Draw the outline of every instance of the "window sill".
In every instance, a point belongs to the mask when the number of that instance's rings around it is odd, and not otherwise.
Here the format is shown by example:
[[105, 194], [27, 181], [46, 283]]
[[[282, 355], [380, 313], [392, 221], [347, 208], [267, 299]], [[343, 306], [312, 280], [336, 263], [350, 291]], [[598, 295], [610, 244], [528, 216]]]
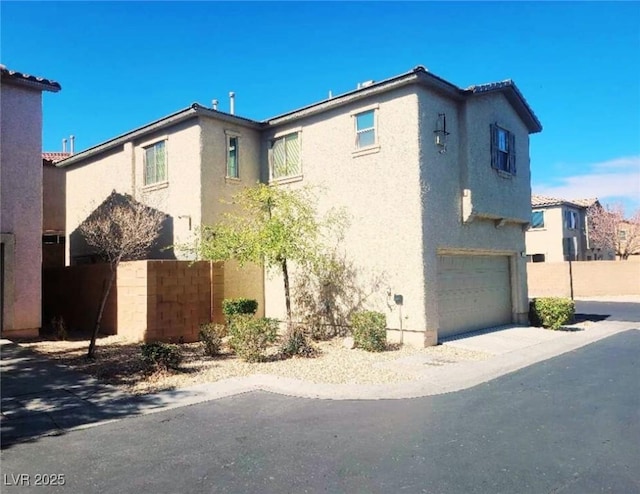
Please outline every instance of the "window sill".
[[496, 171], [499, 177], [506, 179], [514, 179], [515, 177], [515, 175], [511, 173], [507, 172], [503, 170], [497, 169]]
[[353, 158], [357, 157], [376, 153], [380, 151], [381, 146], [379, 145], [372, 145], [374, 146], [369, 146], [364, 148], [358, 149], [352, 152], [352, 156]]
[[170, 182], [166, 181], [162, 181], [164, 182], [159, 182], [143, 186], [142, 188], [142, 192], [150, 192], [166, 188], [168, 188]]
[[295, 175], [297, 176], [282, 177], [275, 179], [277, 178], [272, 178], [269, 183], [275, 185], [286, 184], [301, 181], [303, 180], [303, 175]]
[[238, 177], [234, 177], [226, 176], [225, 179], [225, 183], [237, 185], [242, 183], [241, 179]]

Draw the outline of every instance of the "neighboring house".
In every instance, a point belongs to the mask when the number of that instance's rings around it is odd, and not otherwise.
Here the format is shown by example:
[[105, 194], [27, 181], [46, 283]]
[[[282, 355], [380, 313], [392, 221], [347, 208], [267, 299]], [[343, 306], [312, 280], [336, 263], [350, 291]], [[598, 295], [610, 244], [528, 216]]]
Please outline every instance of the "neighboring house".
[[[507, 81], [461, 89], [419, 66], [407, 73], [376, 83], [370, 80], [350, 92], [259, 123], [196, 105], [77, 154], [61, 163], [67, 170], [67, 237], [113, 189], [131, 194], [170, 214], [174, 220], [174, 243], [189, 241], [198, 225], [214, 223], [227, 206], [218, 201], [229, 196], [240, 186], [254, 184], [257, 180], [282, 186], [322, 185], [320, 210], [343, 206], [351, 220], [341, 247], [360, 270], [361, 281], [373, 276], [383, 279], [383, 289], [370, 298], [370, 307], [385, 312], [392, 338], [402, 330], [405, 342], [432, 346], [440, 338], [490, 326], [527, 322], [528, 307], [524, 232], [531, 218], [530, 191], [529, 134], [540, 132], [542, 126], [513, 82]], [[280, 278], [264, 280], [265, 311], [269, 316], [282, 317], [285, 309]], [[67, 240], [68, 262], [84, 254], [74, 250], [73, 238]]]
[[65, 152], [42, 152], [43, 190], [42, 255], [42, 269], [61, 267], [65, 266], [65, 170], [54, 165], [72, 154]]
[[617, 254], [616, 259], [623, 260], [640, 261], [640, 223], [638, 222], [640, 218], [637, 214], [635, 219], [630, 221], [626, 220], [619, 223], [616, 229], [617, 240], [616, 245]]
[[533, 194], [531, 198], [532, 213], [530, 226], [526, 234], [526, 245], [527, 261], [532, 262], [551, 262], [599, 260], [612, 258], [610, 253], [604, 251], [592, 243], [589, 237], [589, 229], [587, 219], [587, 210], [591, 207], [598, 207], [599, 203], [597, 199], [566, 200]]
[[1, 126], [0, 155], [1, 210], [0, 225], [0, 309], [2, 332], [4, 337], [37, 335], [41, 324], [42, 228], [43, 223], [42, 192], [43, 183], [42, 146], [42, 91], [58, 92], [61, 88], [57, 82], [9, 70], [3, 64], [0, 68], [0, 122]]

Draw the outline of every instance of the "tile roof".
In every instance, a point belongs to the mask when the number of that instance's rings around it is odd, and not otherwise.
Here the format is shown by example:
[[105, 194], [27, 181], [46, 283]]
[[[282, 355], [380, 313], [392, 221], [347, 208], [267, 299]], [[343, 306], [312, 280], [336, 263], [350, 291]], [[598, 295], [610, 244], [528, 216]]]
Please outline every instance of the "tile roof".
[[565, 205], [570, 205], [583, 208], [587, 208], [598, 202], [597, 198], [586, 199], [568, 200], [544, 196], [536, 194], [532, 194], [531, 199], [531, 203], [533, 208], [540, 207], [545, 207]]
[[47, 91], [56, 92], [60, 91], [61, 87], [59, 83], [55, 81], [40, 77], [34, 76], [28, 74], [15, 71], [9, 69], [4, 65], [0, 64], [0, 75], [3, 81], [34, 88], [42, 91], [46, 90]]
[[528, 103], [513, 81], [509, 79], [507, 80], [470, 86], [464, 91], [474, 94], [483, 94], [491, 92], [499, 91], [503, 92], [508, 101], [512, 104], [514, 108], [521, 118], [526, 122], [532, 133], [542, 131], [542, 126], [536, 115], [533, 112]]
[[65, 159], [70, 156], [71, 156], [71, 153], [67, 152], [42, 152], [42, 159], [45, 161], [52, 163], [56, 163]]

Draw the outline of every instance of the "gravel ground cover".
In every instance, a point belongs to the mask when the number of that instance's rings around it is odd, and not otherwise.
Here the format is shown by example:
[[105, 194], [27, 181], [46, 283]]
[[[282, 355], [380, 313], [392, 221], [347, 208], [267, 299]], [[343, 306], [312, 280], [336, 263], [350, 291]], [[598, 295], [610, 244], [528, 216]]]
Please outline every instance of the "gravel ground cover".
[[386, 352], [372, 353], [357, 349], [348, 349], [343, 346], [341, 338], [315, 343], [320, 355], [314, 358], [303, 358], [277, 359], [277, 346], [267, 351], [267, 361], [256, 363], [243, 362], [226, 348], [216, 357], [205, 356], [200, 343], [182, 344], [181, 348], [185, 357], [180, 369], [176, 371], [148, 373], [140, 359], [140, 346], [116, 336], [102, 337], [97, 341], [97, 358], [92, 361], [85, 358], [88, 340], [22, 342], [21, 344], [46, 357], [55, 359], [61, 364], [92, 375], [102, 381], [116, 386], [132, 394], [142, 394], [260, 373], [299, 379], [317, 383], [340, 383], [363, 384], [389, 383], [415, 380], [420, 378], [421, 365], [406, 365], [407, 362], [424, 360], [432, 365], [445, 365], [462, 361], [488, 359], [490, 355], [480, 352], [458, 349], [443, 345], [425, 348], [417, 348], [389, 344]]

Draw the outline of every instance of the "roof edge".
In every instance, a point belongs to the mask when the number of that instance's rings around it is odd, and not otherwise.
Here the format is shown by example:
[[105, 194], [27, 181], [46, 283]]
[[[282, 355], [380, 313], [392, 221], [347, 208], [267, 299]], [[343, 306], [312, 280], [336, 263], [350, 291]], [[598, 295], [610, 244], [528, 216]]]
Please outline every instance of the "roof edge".
[[232, 123], [238, 123], [242, 125], [257, 128], [261, 127], [259, 123], [245, 118], [207, 108], [197, 103], [194, 103], [190, 106], [108, 140], [98, 144], [58, 162], [55, 166], [62, 167], [66, 167], [78, 164], [89, 158], [107, 151], [127, 142], [138, 138], [147, 134], [198, 116], [204, 116]]
[[42, 91], [57, 92], [61, 90], [61, 86], [58, 82], [44, 78], [30, 75], [9, 69], [0, 63], [0, 76], [3, 82], [15, 85], [34, 89]]

